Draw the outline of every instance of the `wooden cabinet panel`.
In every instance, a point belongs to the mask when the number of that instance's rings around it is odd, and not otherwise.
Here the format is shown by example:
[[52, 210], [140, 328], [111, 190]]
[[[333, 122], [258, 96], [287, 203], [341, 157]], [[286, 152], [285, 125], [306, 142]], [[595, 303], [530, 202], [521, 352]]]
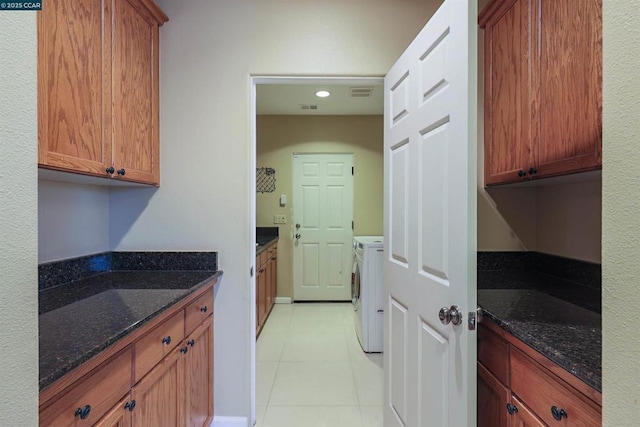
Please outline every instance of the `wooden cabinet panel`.
[[510, 416], [510, 427], [546, 427], [546, 425], [523, 403], [516, 397], [512, 396], [512, 403], [518, 409], [514, 414]]
[[72, 0], [56, 0], [38, 13], [38, 74], [39, 166], [66, 171], [154, 184], [159, 183], [159, 118], [158, 114], [159, 96], [158, 68], [159, 28], [168, 19], [152, 0], [107, 0], [80, 3]]
[[125, 405], [129, 404], [130, 406], [132, 400], [130, 394], [129, 394], [117, 404], [99, 421], [93, 427], [131, 427], [132, 419], [131, 411]]
[[185, 356], [186, 400], [186, 421], [188, 427], [200, 427], [209, 425], [213, 417], [213, 320], [211, 316], [185, 340], [189, 349]]
[[159, 30], [158, 24], [153, 17], [135, 1], [125, 0], [115, 0], [113, 15], [113, 149], [113, 162], [117, 170], [124, 169], [125, 175], [117, 175], [120, 179], [133, 180], [138, 182], [157, 183], [159, 178], [158, 135], [158, 52]]
[[258, 315], [260, 320], [259, 322], [261, 326], [264, 325], [266, 317], [266, 277], [266, 270], [263, 266], [258, 272], [258, 279], [257, 283], [259, 299]]
[[509, 424], [509, 415], [505, 406], [510, 402], [510, 392], [508, 388], [503, 385], [480, 363], [478, 363], [477, 398], [478, 407], [477, 418], [477, 423], [478, 427], [507, 427]]
[[479, 25], [484, 29], [485, 93], [485, 185], [502, 184], [590, 170], [601, 168], [602, 119], [602, 1], [546, 0], [493, 0], [479, 16]]
[[539, 116], [540, 138], [538, 145], [537, 175], [541, 176], [558, 174], [566, 170], [589, 170], [601, 165], [602, 118], [602, 0], [581, 1], [569, 0], [539, 0], [540, 4], [540, 63], [539, 71], [540, 111]]
[[[601, 416], [594, 404], [586, 399], [569, 386], [561, 383], [543, 370], [538, 364], [523, 353], [516, 349], [511, 350], [511, 390], [547, 424], [563, 426], [601, 426]], [[558, 422], [552, 415], [553, 406], [566, 411], [567, 416]]]
[[213, 311], [213, 289], [209, 289], [194, 301], [186, 306], [185, 311], [185, 336], [189, 334], [208, 317], [212, 315]]
[[181, 310], [151, 331], [141, 339], [135, 343], [135, 381], [137, 382], [144, 376], [174, 348], [180, 344], [184, 337], [184, 312]]
[[496, 334], [486, 328], [482, 327], [478, 329], [478, 361], [482, 363], [499, 381], [508, 386], [510, 385], [509, 372], [509, 344], [502, 339]]
[[533, 141], [532, 90], [531, 83], [533, 38], [531, 22], [533, 11], [533, 0], [517, 0], [508, 2], [510, 6], [494, 16], [486, 25], [485, 32], [485, 181], [487, 185], [499, 182], [522, 180], [517, 173], [533, 163]]
[[106, 90], [109, 84], [111, 68], [110, 51], [110, 39], [104, 35], [109, 33], [110, 20], [103, 18], [103, 13], [108, 7], [109, 1], [79, 2], [75, 0], [59, 0], [47, 3], [47, 7], [38, 13], [38, 109], [39, 165], [59, 169], [70, 169], [82, 173], [106, 175], [105, 168], [111, 163], [111, 150], [109, 133], [103, 122], [103, 113], [110, 105], [110, 98]]
[[184, 359], [181, 347], [177, 347], [165, 358], [145, 377], [132, 389], [132, 397], [136, 402], [136, 408], [132, 413], [133, 427], [163, 426], [184, 426], [184, 376], [183, 368]]
[[[132, 375], [131, 369], [132, 363], [132, 349], [129, 348], [101, 365], [89, 374], [86, 378], [75, 384], [66, 391], [62, 392], [61, 396], [46, 407], [40, 410], [39, 426], [69, 426], [92, 425], [113, 407], [130, 390]], [[82, 410], [88, 407], [87, 415], [83, 421], [76, 413], [78, 409]]]

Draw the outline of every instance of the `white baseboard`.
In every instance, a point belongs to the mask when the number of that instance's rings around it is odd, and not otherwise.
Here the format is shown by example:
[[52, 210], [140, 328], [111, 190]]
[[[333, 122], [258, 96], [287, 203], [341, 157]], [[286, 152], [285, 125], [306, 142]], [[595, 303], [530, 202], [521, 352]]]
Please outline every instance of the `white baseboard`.
[[275, 303], [278, 304], [291, 304], [292, 302], [292, 298], [290, 297], [276, 297], [275, 299]]
[[239, 417], [219, 416], [215, 415], [210, 427], [248, 427], [248, 419], [245, 417]]

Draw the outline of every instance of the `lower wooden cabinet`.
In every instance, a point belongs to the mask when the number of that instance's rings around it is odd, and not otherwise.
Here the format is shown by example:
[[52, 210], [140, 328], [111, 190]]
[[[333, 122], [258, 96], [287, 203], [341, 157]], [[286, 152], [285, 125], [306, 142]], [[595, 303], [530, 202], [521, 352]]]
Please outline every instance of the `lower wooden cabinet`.
[[510, 427], [544, 427], [547, 425], [539, 419], [525, 404], [520, 401], [517, 397], [513, 396], [511, 400], [511, 409], [512, 413]]
[[255, 280], [256, 288], [256, 335], [259, 335], [275, 303], [275, 299], [277, 294], [277, 243], [273, 243], [256, 257], [256, 276]]
[[130, 413], [127, 411], [130, 407], [132, 401], [131, 398], [131, 394], [127, 394], [127, 396], [123, 399], [99, 421], [93, 427], [130, 427], [132, 422]]
[[123, 344], [123, 350], [113, 349], [114, 356], [104, 355], [106, 360], [71, 382], [65, 382], [60, 391], [48, 391], [40, 403], [40, 426], [151, 427], [198, 427], [209, 426], [213, 418], [213, 283], [188, 301], [169, 309], [155, 321], [150, 322], [133, 338]]
[[213, 390], [211, 386], [213, 382], [213, 318], [211, 317], [197, 328], [186, 340], [188, 351], [185, 358], [185, 376], [186, 382], [185, 386], [186, 398], [185, 406], [187, 427], [208, 426], [213, 417]]
[[560, 368], [548, 359], [502, 329], [486, 318], [479, 328], [477, 399], [477, 411], [478, 427], [512, 427], [567, 426], [594, 427], [602, 425], [601, 394]]
[[477, 427], [484, 427], [509, 426], [509, 415], [506, 409], [506, 405], [510, 402], [511, 395], [510, 390], [501, 383], [480, 363], [478, 363], [477, 394], [478, 409], [477, 422]]
[[182, 347], [177, 347], [166, 357], [132, 389], [132, 397], [136, 404], [134, 410], [130, 412], [132, 417], [134, 427], [151, 426], [180, 426], [184, 415], [182, 409], [184, 402], [184, 374], [183, 369], [184, 361]]

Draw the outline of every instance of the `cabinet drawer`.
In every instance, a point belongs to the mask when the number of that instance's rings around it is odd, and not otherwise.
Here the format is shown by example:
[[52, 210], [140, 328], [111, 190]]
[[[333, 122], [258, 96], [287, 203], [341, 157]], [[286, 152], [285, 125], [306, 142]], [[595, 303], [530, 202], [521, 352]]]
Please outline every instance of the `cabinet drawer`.
[[502, 383], [509, 386], [509, 344], [488, 328], [481, 325], [478, 331], [478, 360]]
[[137, 382], [145, 375], [180, 343], [184, 337], [184, 311], [180, 310], [160, 325], [152, 330], [142, 338], [135, 344], [135, 382]]
[[213, 311], [213, 289], [209, 288], [205, 293], [189, 304], [186, 308], [185, 336], [189, 334], [209, 316]]
[[[512, 348], [510, 360], [511, 364], [511, 390], [547, 424], [555, 426], [579, 426], [584, 427], [601, 425], [601, 409], [589, 401], [574, 389], [562, 383], [549, 372], [519, 350]], [[565, 411], [567, 416], [558, 421], [552, 416], [552, 410], [554, 406]]]
[[[116, 404], [130, 389], [131, 383], [132, 350], [130, 346], [128, 349], [98, 367], [77, 383], [72, 385], [67, 392], [60, 395], [61, 397], [45, 408], [40, 411], [39, 420], [39, 426], [90, 426], [94, 424]], [[89, 408], [85, 419], [81, 420], [79, 415], [75, 416], [77, 409]]]

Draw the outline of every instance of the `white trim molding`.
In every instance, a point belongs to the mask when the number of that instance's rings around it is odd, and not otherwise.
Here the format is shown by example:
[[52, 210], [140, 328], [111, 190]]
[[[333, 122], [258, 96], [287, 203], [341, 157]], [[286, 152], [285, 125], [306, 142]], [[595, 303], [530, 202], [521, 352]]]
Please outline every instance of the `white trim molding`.
[[214, 417], [210, 427], [248, 427], [248, 418], [244, 417], [216, 416], [218, 415], [214, 416]]
[[290, 297], [276, 297], [275, 300], [275, 304], [291, 304], [292, 302], [292, 298]]

